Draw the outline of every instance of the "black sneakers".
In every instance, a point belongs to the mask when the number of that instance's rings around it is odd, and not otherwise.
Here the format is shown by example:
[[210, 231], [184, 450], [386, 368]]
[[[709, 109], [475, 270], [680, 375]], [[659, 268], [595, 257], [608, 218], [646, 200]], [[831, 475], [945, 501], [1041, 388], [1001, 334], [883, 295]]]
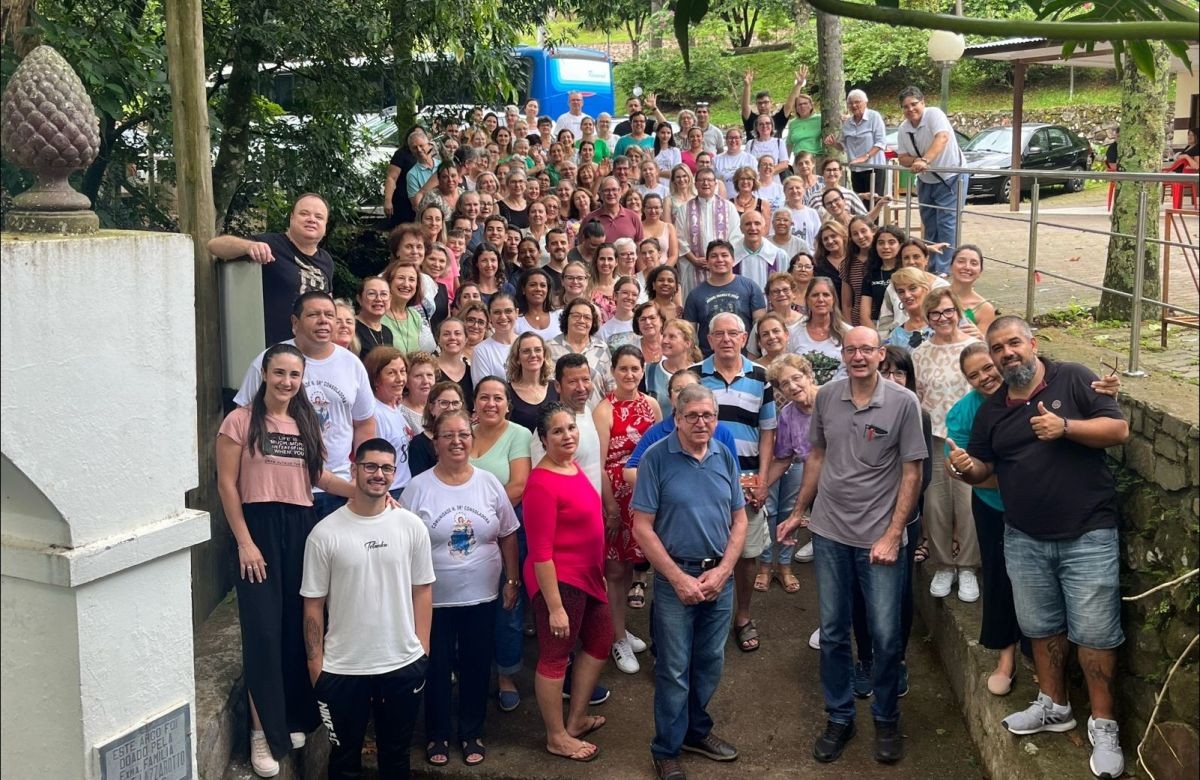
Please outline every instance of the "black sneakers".
[[875, 760], [880, 763], [891, 764], [898, 762], [903, 756], [903, 737], [900, 730], [899, 722], [888, 723], [875, 721]]
[[837, 760], [842, 754], [847, 743], [855, 736], [856, 731], [854, 722], [846, 724], [828, 721], [824, 732], [816, 741], [813, 748], [813, 756], [818, 762], [829, 763]]

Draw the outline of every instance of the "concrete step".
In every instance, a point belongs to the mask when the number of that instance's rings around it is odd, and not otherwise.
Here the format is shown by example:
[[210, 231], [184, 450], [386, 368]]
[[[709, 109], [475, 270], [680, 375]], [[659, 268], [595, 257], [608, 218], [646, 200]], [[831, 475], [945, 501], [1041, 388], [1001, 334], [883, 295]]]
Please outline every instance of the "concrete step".
[[[330, 748], [325, 728], [322, 727], [308, 737], [305, 747], [294, 751], [279, 762], [280, 768], [275, 780], [321, 780], [325, 778]], [[247, 753], [244, 752], [228, 757], [228, 766], [221, 780], [258, 780], [258, 775], [253, 771]]]
[[[1078, 728], [1064, 734], [1048, 733], [1019, 737], [1010, 733], [1000, 723], [1006, 716], [1025, 707], [1038, 696], [1030, 664], [1020, 661], [1012, 693], [1004, 697], [993, 696], [987, 689], [986, 680], [995, 667], [996, 653], [979, 645], [981, 602], [968, 604], [958, 600], [955, 591], [945, 598], [934, 598], [928, 591], [934, 568], [929, 563], [916, 566], [914, 597], [916, 607], [940, 657], [955, 697], [962, 708], [967, 730], [979, 754], [987, 775], [993, 778], [1019, 778], [1023, 780], [1067, 780], [1092, 778], [1088, 763], [1091, 751], [1086, 732], [1087, 716], [1086, 695], [1078, 691], [1071, 692]], [[1129, 750], [1137, 737], [1126, 734], [1124, 738], [1127, 768], [1133, 767]]]

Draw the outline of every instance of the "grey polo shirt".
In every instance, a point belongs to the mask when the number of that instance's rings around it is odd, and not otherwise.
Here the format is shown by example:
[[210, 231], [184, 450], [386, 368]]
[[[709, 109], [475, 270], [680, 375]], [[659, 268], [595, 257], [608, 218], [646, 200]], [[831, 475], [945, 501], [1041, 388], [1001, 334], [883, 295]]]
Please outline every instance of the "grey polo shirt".
[[[926, 107], [915, 128], [907, 119], [899, 127], [897, 139], [897, 152], [910, 154], [917, 157], [925, 156], [931, 167], [965, 167], [965, 159], [959, 146], [953, 128], [944, 112], [934, 107]], [[941, 132], [947, 132], [949, 136], [947, 142], [940, 153], [934, 158], [930, 159], [927, 154], [936, 135]], [[938, 174], [931, 172], [923, 172], [918, 175], [919, 180], [926, 183], [934, 183], [939, 181]], [[947, 179], [958, 174], [941, 174], [942, 178]]]
[[916, 395], [900, 385], [880, 378], [866, 407], [858, 409], [851, 400], [850, 379], [833, 380], [819, 388], [808, 433], [813, 446], [825, 450], [825, 457], [819, 478], [818, 491], [811, 513], [810, 529], [824, 537], [854, 547], [869, 548], [879, 539], [889, 524], [898, 497], [902, 463], [926, 459], [928, 455], [922, 429], [920, 406]]
[[728, 448], [711, 439], [704, 457], [700, 461], [683, 451], [677, 429], [647, 449], [638, 465], [638, 476], [631, 504], [633, 509], [655, 516], [653, 527], [668, 554], [677, 559], [698, 560], [721, 557], [726, 549], [732, 521], [731, 514], [745, 505], [737, 458]]

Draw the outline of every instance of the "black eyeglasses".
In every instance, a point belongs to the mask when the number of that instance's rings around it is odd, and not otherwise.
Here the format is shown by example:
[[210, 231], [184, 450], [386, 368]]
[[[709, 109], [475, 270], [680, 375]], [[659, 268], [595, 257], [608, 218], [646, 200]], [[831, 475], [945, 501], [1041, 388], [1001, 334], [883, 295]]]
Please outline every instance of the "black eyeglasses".
[[396, 466], [388, 464], [380, 464], [372, 462], [362, 462], [357, 465], [363, 469], [366, 474], [371, 475], [381, 472], [386, 476], [390, 476], [396, 473]]

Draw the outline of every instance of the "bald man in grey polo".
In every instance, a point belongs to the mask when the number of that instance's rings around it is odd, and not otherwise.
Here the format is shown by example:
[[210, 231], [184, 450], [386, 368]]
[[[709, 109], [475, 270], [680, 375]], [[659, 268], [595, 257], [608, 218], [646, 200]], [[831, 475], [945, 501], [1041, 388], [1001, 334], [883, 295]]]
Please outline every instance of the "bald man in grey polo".
[[849, 379], [828, 383], [819, 390], [810, 427], [810, 438], [814, 446], [826, 450], [809, 528], [827, 538], [850, 546], [871, 548], [888, 526], [896, 501], [902, 463], [928, 457], [922, 430], [919, 402], [913, 393], [900, 385], [880, 378], [866, 409], [857, 409], [852, 402]]

